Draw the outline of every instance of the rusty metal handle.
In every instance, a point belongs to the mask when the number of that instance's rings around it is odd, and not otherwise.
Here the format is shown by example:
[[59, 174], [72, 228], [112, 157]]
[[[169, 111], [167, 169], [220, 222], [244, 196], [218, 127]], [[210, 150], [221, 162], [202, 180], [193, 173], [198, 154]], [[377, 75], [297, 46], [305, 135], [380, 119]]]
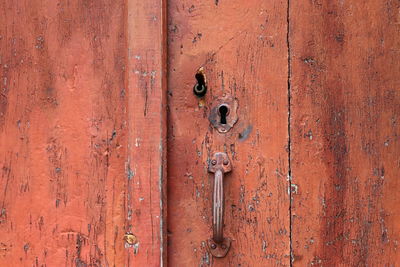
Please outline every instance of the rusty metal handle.
[[218, 169], [215, 173], [214, 180], [213, 203], [213, 238], [214, 242], [218, 243], [222, 243], [223, 241], [223, 233], [224, 211], [224, 198], [223, 181], [224, 175], [222, 169]]
[[209, 239], [207, 243], [210, 252], [213, 256], [218, 257], [224, 257], [229, 250], [231, 242], [229, 238], [223, 237], [224, 215], [224, 188], [223, 186], [224, 174], [230, 172], [232, 168], [231, 164], [228, 157], [226, 153], [220, 152], [216, 152], [210, 162], [209, 168], [209, 172], [214, 173], [213, 201], [213, 238]]

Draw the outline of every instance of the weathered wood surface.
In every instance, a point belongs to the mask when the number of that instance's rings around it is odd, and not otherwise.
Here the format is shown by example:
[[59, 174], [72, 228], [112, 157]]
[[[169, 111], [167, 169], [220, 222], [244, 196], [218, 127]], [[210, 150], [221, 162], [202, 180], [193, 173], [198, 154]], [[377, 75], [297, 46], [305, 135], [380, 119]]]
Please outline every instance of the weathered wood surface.
[[[391, 0], [353, 1], [206, 1], [170, 0], [168, 8], [169, 62], [169, 139], [168, 152], [169, 168], [168, 248], [169, 266], [395, 266], [400, 259], [398, 245], [400, 235], [399, 212], [400, 140], [400, 30], [399, 3]], [[166, 263], [165, 233], [166, 221], [166, 143], [166, 1], [110, 0], [95, 1], [1, 0], [0, 9], [0, 266], [160, 266]], [[227, 258], [215, 260], [207, 251], [204, 243], [211, 235], [211, 196], [213, 177], [207, 171], [207, 160], [216, 151], [226, 151], [233, 162], [233, 172], [225, 177], [226, 196], [225, 235], [234, 240]], [[233, 95], [239, 100], [239, 120], [230, 132], [221, 135], [209, 125], [208, 117], [211, 101], [225, 93]], [[203, 102], [192, 94], [195, 71], [203, 65], [210, 89]]]
[[[0, 128], [1, 206], [0, 219], [0, 266], [157, 266], [162, 262], [161, 195], [163, 168], [163, 133], [164, 121], [162, 86], [164, 74], [162, 45], [163, 9], [160, 1], [49, 1], [4, 1], [0, 1], [0, 65], [1, 69]], [[135, 239], [124, 238], [126, 233], [135, 234]]]
[[292, 212], [292, 241], [294, 266], [397, 266], [400, 259], [398, 248], [400, 237], [400, 183], [400, 139], [400, 29], [399, 2], [388, 0], [367, 1], [290, 1], [290, 33], [291, 81], [291, 134]]
[[165, 262], [166, 250], [164, 250], [166, 221], [164, 221], [166, 214], [166, 197], [165, 193], [166, 179], [166, 95], [166, 45], [166, 34], [164, 29], [166, 21], [166, 8], [163, 0], [152, 1], [130, 0], [128, 4], [127, 30], [128, 34], [128, 65], [127, 72], [129, 95], [127, 112], [128, 112], [129, 137], [127, 171], [129, 181], [126, 189], [127, 193], [127, 230], [134, 235], [137, 243], [133, 244], [125, 261], [125, 266], [163, 266]]
[[[170, 266], [290, 266], [289, 236], [288, 155], [288, 133], [287, 78], [288, 74], [286, 32], [287, 28], [286, 12], [288, 6], [280, 1], [193, 1], [171, 0], [168, 7], [169, 53], [169, 76], [168, 84], [169, 106], [168, 173], [168, 261]], [[228, 255], [222, 259], [214, 259], [205, 249], [205, 241], [212, 236], [212, 215], [211, 210], [213, 176], [207, 172], [207, 160], [217, 151], [226, 151], [232, 161], [233, 171], [225, 177], [225, 235], [234, 240]], [[208, 116], [212, 100], [225, 94], [235, 95], [239, 102], [239, 119], [234, 128], [226, 134], [220, 134], [209, 125]], [[200, 101], [194, 96], [192, 89], [196, 82], [194, 77], [198, 67], [204, 67], [209, 89], [204, 101]]]

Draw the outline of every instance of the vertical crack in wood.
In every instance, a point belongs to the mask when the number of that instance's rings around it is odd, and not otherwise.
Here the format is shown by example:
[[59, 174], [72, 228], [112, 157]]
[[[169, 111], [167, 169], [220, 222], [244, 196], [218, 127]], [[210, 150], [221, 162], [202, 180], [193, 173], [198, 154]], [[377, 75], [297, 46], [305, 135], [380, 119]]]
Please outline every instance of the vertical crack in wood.
[[287, 76], [288, 104], [288, 183], [289, 205], [289, 230], [290, 228], [289, 237], [290, 261], [290, 266], [293, 266], [294, 256], [293, 257], [292, 236], [292, 185], [291, 162], [291, 58], [290, 35], [290, 0], [287, 0], [287, 35], [286, 39], [287, 45], [287, 70], [288, 78]]
[[168, 90], [167, 86], [168, 52], [168, 27], [167, 12], [168, 4], [167, 0], [161, 0], [161, 35], [162, 41], [161, 50], [162, 48], [161, 57], [161, 82], [162, 94], [161, 92], [162, 99], [160, 103], [162, 112], [162, 118], [160, 127], [161, 133], [159, 148], [160, 163], [159, 176], [160, 211], [160, 266], [168, 265], [167, 262], [167, 250], [165, 249], [167, 245], [167, 240], [166, 236], [167, 224], [165, 223], [167, 219], [167, 199], [166, 194], [167, 190], [166, 186], [167, 180], [167, 140], [168, 136], [167, 119], [167, 107], [168, 103], [167, 90]]

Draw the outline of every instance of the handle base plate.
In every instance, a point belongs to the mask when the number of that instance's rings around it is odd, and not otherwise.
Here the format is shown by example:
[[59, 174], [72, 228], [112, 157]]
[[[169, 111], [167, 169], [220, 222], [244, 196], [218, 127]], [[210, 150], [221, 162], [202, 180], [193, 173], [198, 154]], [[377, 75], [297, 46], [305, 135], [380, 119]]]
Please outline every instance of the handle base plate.
[[230, 248], [231, 244], [231, 240], [232, 239], [225, 237], [221, 243], [216, 243], [212, 238], [207, 240], [207, 246], [208, 250], [213, 256], [218, 258], [222, 258], [226, 256]]

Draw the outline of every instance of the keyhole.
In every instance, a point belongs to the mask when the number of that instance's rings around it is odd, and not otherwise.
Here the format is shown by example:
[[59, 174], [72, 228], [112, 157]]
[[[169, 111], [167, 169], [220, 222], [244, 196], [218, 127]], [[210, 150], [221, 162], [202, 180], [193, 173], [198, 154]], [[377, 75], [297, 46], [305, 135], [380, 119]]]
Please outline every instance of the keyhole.
[[229, 110], [227, 106], [225, 105], [221, 105], [218, 110], [220, 115], [220, 123], [222, 124], [226, 124], [227, 122], [227, 118], [226, 118], [228, 114]]
[[195, 75], [195, 79], [198, 80], [193, 89], [194, 94], [199, 97], [203, 97], [206, 93], [207, 92], [206, 79], [203, 68], [200, 68]]

